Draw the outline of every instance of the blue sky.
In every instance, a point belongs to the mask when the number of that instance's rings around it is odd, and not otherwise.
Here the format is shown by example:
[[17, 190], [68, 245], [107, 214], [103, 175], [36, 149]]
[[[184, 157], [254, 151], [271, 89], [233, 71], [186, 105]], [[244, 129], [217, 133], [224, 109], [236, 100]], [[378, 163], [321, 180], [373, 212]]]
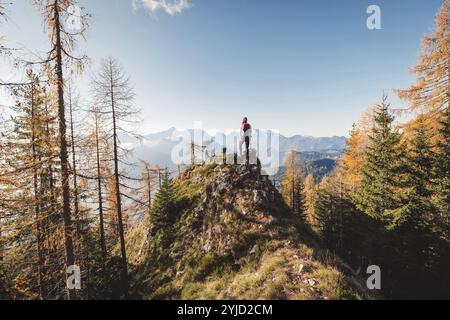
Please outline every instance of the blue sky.
[[[317, 136], [346, 135], [366, 107], [379, 101], [384, 90], [388, 93], [394, 106], [402, 106], [391, 90], [397, 88], [405, 88], [415, 81], [408, 69], [415, 63], [420, 52], [420, 39], [433, 25], [441, 0], [327, 0], [181, 0], [189, 6], [181, 6], [178, 13], [169, 14], [160, 7], [133, 6], [133, 0], [84, 0], [79, 2], [93, 15], [87, 41], [81, 47], [91, 59], [85, 77], [79, 81], [80, 92], [88, 92], [87, 76], [95, 70], [100, 59], [106, 56], [114, 56], [123, 64], [134, 85], [137, 96], [135, 103], [141, 108], [144, 120], [140, 127], [140, 132], [154, 132], [174, 126], [179, 128], [194, 127], [194, 121], [202, 121], [206, 129], [224, 130], [238, 127], [243, 115], [247, 115], [254, 127], [279, 130], [286, 135], [299, 134]], [[11, 43], [25, 46], [30, 50], [46, 50], [47, 39], [38, 16], [27, 0], [17, 0], [10, 8], [10, 22], [0, 30]], [[381, 7], [382, 29], [370, 31], [366, 28], [367, 7], [373, 3]], [[3, 78], [9, 72], [3, 63], [0, 68]], [[155, 4], [157, 0], [147, 0], [148, 4]], [[169, 4], [180, 0], [166, 0]]]

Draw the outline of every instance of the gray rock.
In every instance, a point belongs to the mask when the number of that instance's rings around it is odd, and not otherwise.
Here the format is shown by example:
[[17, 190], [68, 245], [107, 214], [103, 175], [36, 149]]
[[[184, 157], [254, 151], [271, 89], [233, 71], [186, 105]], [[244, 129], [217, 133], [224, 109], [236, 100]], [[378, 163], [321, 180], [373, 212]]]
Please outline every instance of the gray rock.
[[176, 278], [180, 277], [181, 276], [186, 272], [184, 271], [178, 271], [176, 274]]
[[267, 199], [267, 195], [265, 191], [261, 190], [254, 190], [253, 193], [254, 194], [253, 198], [253, 202], [254, 202], [256, 206], [260, 206], [264, 204], [265, 203]]
[[207, 240], [204, 246], [203, 245], [203, 250], [205, 253], [209, 253], [211, 251], [212, 247], [210, 241], [211, 240]]
[[312, 287], [316, 284], [316, 280], [314, 279], [307, 279], [307, 283]]

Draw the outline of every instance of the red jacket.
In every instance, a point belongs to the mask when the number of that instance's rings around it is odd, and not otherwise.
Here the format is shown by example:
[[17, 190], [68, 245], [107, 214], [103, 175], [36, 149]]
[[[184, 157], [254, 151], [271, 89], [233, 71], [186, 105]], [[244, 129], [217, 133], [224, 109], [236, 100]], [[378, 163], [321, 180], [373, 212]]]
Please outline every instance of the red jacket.
[[248, 123], [243, 123], [242, 125], [242, 129], [244, 133], [249, 130], [251, 129], [251, 125]]

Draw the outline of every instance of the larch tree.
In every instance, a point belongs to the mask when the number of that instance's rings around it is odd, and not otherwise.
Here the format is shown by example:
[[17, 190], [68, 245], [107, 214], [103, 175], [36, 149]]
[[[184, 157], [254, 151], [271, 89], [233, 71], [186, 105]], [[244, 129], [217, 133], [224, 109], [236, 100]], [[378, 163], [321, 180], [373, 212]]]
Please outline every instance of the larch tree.
[[[85, 36], [87, 25], [87, 15], [83, 14], [77, 18], [79, 22], [79, 30], [71, 30], [69, 25], [64, 25], [70, 16], [69, 10], [78, 4], [76, 0], [33, 0], [34, 5], [39, 9], [50, 36], [50, 49], [46, 58], [38, 63], [43, 64], [46, 71], [56, 93], [56, 104], [58, 107], [59, 148], [60, 168], [61, 172], [60, 177], [60, 182], [62, 190], [62, 197], [63, 209], [62, 213], [64, 224], [64, 240], [66, 267], [75, 266], [75, 259], [73, 241], [73, 227], [71, 209], [70, 175], [69, 168], [66, 113], [65, 92], [65, 84], [64, 69], [70, 67], [74, 67], [76, 71], [81, 71], [86, 57], [76, 57], [72, 54], [76, 47], [77, 38]], [[67, 288], [67, 299], [76, 299], [76, 294], [75, 289], [71, 289]]]
[[449, 8], [450, 4], [450, 0], [444, 0], [436, 17], [434, 30], [423, 38], [422, 43], [422, 54], [419, 59], [419, 63], [411, 70], [417, 77], [417, 83], [406, 90], [398, 90], [399, 97], [410, 102], [410, 109], [415, 110], [419, 109], [422, 112], [430, 112], [435, 120], [441, 110], [450, 107], [450, 30], [449, 26], [450, 14]]
[[[41, 82], [39, 77], [30, 70], [27, 70], [27, 84], [12, 88], [12, 94], [15, 104], [11, 109], [13, 129], [6, 137], [6, 144], [1, 162], [6, 166], [2, 168], [2, 174], [13, 177], [16, 182], [7, 184], [2, 181], [0, 188], [8, 191], [9, 195], [4, 198], [8, 207], [10, 227], [10, 233], [11, 238], [9, 247], [19, 250], [23, 247], [29, 248], [30, 243], [36, 250], [36, 263], [38, 290], [39, 298], [46, 299], [50, 286], [56, 282], [51, 272], [47, 269], [50, 262], [47, 243], [49, 235], [46, 229], [50, 227], [49, 221], [57, 209], [53, 206], [49, 206], [44, 199], [50, 192], [47, 185], [46, 169], [53, 160], [53, 149], [55, 145], [49, 141], [47, 127], [52, 118], [47, 107], [47, 95], [46, 86]], [[16, 266], [16, 272], [10, 273], [14, 277], [22, 277], [28, 272]], [[27, 257], [18, 255], [14, 258], [26, 261]], [[31, 292], [26, 294], [33, 294], [33, 288]]]
[[315, 217], [314, 209], [314, 205], [316, 194], [317, 185], [312, 174], [309, 174], [305, 179], [304, 183], [305, 197], [305, 211], [306, 221], [313, 226]]
[[[20, 182], [14, 185], [9, 185], [14, 189], [9, 189], [10, 195], [6, 199], [10, 204], [9, 211], [10, 215], [14, 215], [14, 223], [10, 225], [15, 229], [15, 233], [11, 239], [11, 243], [15, 243], [19, 246], [25, 246], [25, 243], [36, 243], [37, 256], [39, 256], [36, 266], [38, 271], [37, 280], [39, 291], [38, 295], [41, 300], [44, 296], [43, 271], [42, 238], [41, 237], [42, 232], [40, 220], [42, 214], [38, 187], [39, 189], [38, 173], [39, 169], [38, 158], [38, 131], [40, 114], [39, 110], [42, 98], [40, 90], [38, 86], [38, 79], [30, 69], [27, 73], [27, 79], [30, 83], [29, 85], [16, 87], [11, 91], [15, 101], [15, 105], [11, 108], [13, 112], [12, 120], [14, 127], [12, 134], [8, 136], [8, 141], [9, 152], [6, 152], [11, 156], [7, 161], [10, 165], [10, 172], [14, 174], [15, 179]], [[37, 241], [29, 237], [30, 234], [35, 236]], [[32, 232], [34, 223], [36, 225], [35, 232]], [[27, 257], [33, 257], [33, 253]]]
[[[10, 183], [10, 177], [6, 177], [7, 164], [4, 160], [6, 150], [6, 146], [7, 140], [5, 136], [7, 131], [8, 123], [1, 115], [0, 118], [0, 186], [9, 185]], [[4, 249], [5, 243], [3, 233], [3, 222], [7, 214], [6, 209], [6, 204], [4, 200], [6, 196], [6, 192], [3, 187], [0, 187], [0, 264], [3, 260], [4, 254]]]
[[282, 182], [282, 193], [283, 197], [294, 213], [298, 214], [302, 219], [305, 218], [305, 197], [304, 192], [303, 173], [303, 169], [301, 160], [300, 156], [297, 152], [293, 151], [289, 151], [286, 155], [284, 160], [285, 172]]
[[151, 166], [148, 162], [141, 160], [141, 170], [139, 176], [139, 182], [133, 193], [134, 199], [135, 200], [132, 209], [140, 222], [148, 216], [152, 206], [157, 189], [157, 185], [160, 172], [157, 168]]
[[120, 149], [119, 132], [130, 133], [125, 126], [136, 119], [133, 119], [139, 111], [133, 107], [134, 92], [129, 79], [126, 75], [121, 65], [114, 58], [108, 58], [102, 61], [102, 62], [98, 73], [93, 80], [94, 97], [101, 110], [102, 114], [109, 117], [111, 122], [110, 126], [112, 139], [113, 151], [112, 157], [114, 170], [114, 185], [113, 190], [115, 194], [115, 207], [117, 215], [118, 231], [120, 243], [122, 263], [122, 274], [126, 295], [128, 288], [128, 271], [125, 240], [124, 211], [122, 200], [123, 193], [121, 191], [124, 187], [124, 181], [126, 177], [119, 167], [120, 163], [124, 164], [121, 160], [120, 155], [121, 147]]
[[[41, 199], [39, 189], [39, 177], [38, 162], [41, 160], [38, 154], [38, 143], [39, 137], [44, 130], [43, 121], [39, 121], [38, 108], [36, 108], [36, 104], [43, 104], [44, 99], [36, 86], [39, 80], [38, 78], [33, 78], [30, 87], [30, 111], [31, 121], [30, 125], [31, 129], [31, 142], [33, 173], [33, 181], [34, 205], [37, 243], [38, 263], [38, 273], [40, 297], [41, 299], [45, 298], [47, 294], [44, 283], [44, 271], [45, 265], [43, 247], [43, 237], [42, 222], [41, 205], [40, 203]], [[29, 77], [34, 77], [31, 73]]]
[[104, 210], [103, 189], [104, 180], [103, 175], [102, 165], [101, 163], [102, 159], [101, 155], [102, 151], [102, 141], [104, 141], [104, 135], [101, 126], [101, 115], [98, 108], [93, 107], [91, 111], [94, 119], [94, 125], [93, 138], [95, 145], [95, 165], [96, 171], [97, 193], [98, 204], [99, 224], [100, 242], [102, 253], [103, 258], [106, 258], [107, 252], [105, 232]]
[[103, 114], [98, 106], [94, 105], [88, 109], [88, 117], [85, 122], [86, 126], [82, 142], [84, 151], [82, 155], [83, 159], [80, 176], [86, 179], [88, 184], [87, 189], [89, 189], [85, 196], [88, 200], [88, 205], [95, 214], [90, 216], [89, 222], [98, 227], [96, 238], [97, 237], [99, 241], [99, 246], [103, 260], [107, 259], [108, 248], [115, 244], [109, 243], [107, 235], [108, 224], [107, 217], [107, 212], [111, 211], [107, 204], [108, 200], [106, 195], [108, 186], [113, 175], [111, 163], [112, 157], [110, 136], [105, 121], [107, 117]]
[[347, 149], [342, 158], [342, 169], [344, 170], [343, 179], [346, 186], [354, 195], [360, 187], [362, 182], [362, 169], [364, 162], [365, 158], [366, 144], [365, 146], [364, 132], [355, 124], [351, 130], [349, 139], [347, 141]]
[[81, 235], [81, 218], [80, 214], [79, 193], [77, 170], [77, 146], [75, 132], [75, 116], [74, 114], [77, 110], [73, 86], [69, 82], [66, 91], [66, 99], [68, 107], [69, 115], [69, 130], [70, 144], [71, 163], [70, 161], [71, 167], [73, 187], [73, 203], [74, 217], [76, 228], [76, 234], [79, 239]]
[[141, 180], [143, 181], [144, 185], [144, 191], [143, 193], [147, 196], [145, 202], [147, 205], [148, 212], [149, 212], [152, 206], [152, 194], [154, 187], [153, 188], [154, 182], [153, 184], [154, 178], [154, 170], [153, 170], [148, 162], [142, 161], [143, 167], [141, 173]]

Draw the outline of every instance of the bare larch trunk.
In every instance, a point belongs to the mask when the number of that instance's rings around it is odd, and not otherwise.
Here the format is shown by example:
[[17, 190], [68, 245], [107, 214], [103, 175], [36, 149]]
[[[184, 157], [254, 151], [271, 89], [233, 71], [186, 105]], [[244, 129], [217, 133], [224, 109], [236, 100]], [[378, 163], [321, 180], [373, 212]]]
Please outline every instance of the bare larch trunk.
[[107, 251], [106, 250], [106, 246], [104, 226], [103, 206], [102, 191], [102, 180], [101, 176], [100, 155], [99, 138], [98, 125], [99, 127], [98, 120], [98, 115], [95, 115], [95, 125], [96, 153], [97, 176], [98, 192], [99, 211], [100, 225], [100, 238], [102, 254], [103, 258], [106, 258]]
[[72, 162], [73, 179], [74, 197], [74, 213], [77, 235], [79, 239], [81, 232], [80, 219], [79, 204], [79, 200], [77, 180], [76, 154], [75, 149], [74, 126], [73, 119], [73, 115], [72, 94], [70, 86], [69, 89], [69, 102], [70, 122], [71, 140]]
[[[68, 156], [66, 134], [65, 105], [64, 107], [64, 85], [63, 72], [61, 32], [60, 17], [58, 1], [54, 0], [54, 7], [55, 41], [54, 45], [56, 53], [56, 68], [58, 100], [59, 135], [60, 148], [61, 182], [63, 202], [64, 239], [65, 245], [65, 249], [66, 267], [73, 266], [75, 263], [73, 244], [72, 225], [71, 217], [70, 196], [69, 176], [68, 167]], [[67, 294], [67, 298], [70, 300], [76, 299], [76, 293], [74, 289], [66, 288]], [[66, 280], [68, 276], [66, 272]]]
[[45, 263], [43, 251], [43, 247], [42, 232], [41, 228], [42, 224], [40, 210], [40, 202], [38, 181], [37, 160], [36, 139], [37, 141], [36, 132], [36, 119], [34, 97], [34, 86], [32, 83], [31, 88], [31, 97], [30, 101], [31, 105], [31, 140], [32, 150], [33, 172], [34, 203], [34, 208], [35, 214], [37, 246], [38, 262], [38, 278], [39, 296], [42, 301], [47, 295], [45, 288], [44, 279], [44, 273]]
[[117, 214], [118, 222], [118, 227], [121, 249], [121, 260], [122, 278], [124, 285], [125, 294], [128, 295], [128, 272], [126, 252], [123, 221], [122, 214], [120, 187], [119, 171], [118, 148], [117, 126], [116, 117], [114, 89], [113, 78], [113, 69], [110, 64], [110, 77], [111, 75], [110, 92], [112, 113], [113, 127], [113, 136], [114, 170], [115, 186]]

